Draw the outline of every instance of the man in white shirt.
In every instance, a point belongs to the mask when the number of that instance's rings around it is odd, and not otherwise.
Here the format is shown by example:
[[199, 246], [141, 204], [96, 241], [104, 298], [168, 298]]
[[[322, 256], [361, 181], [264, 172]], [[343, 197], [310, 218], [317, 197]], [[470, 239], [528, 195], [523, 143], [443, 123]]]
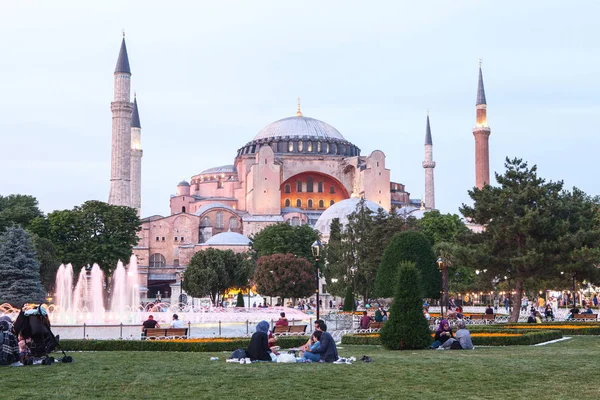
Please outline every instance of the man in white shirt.
[[173, 319], [170, 325], [170, 328], [183, 328], [185, 327], [183, 321], [179, 320], [178, 316], [177, 314], [173, 314]]

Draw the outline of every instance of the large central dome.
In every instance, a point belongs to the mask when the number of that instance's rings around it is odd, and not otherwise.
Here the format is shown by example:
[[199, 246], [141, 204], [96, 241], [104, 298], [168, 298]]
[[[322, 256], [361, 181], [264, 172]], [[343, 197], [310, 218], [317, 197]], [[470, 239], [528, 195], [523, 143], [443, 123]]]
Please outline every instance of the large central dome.
[[269, 138], [274, 138], [287, 136], [292, 137], [304, 137], [302, 136], [316, 137], [324, 139], [332, 139], [345, 140], [341, 133], [332, 126], [322, 121], [300, 115], [286, 118], [277, 121], [270, 124], [265, 127], [255, 136], [254, 140]]

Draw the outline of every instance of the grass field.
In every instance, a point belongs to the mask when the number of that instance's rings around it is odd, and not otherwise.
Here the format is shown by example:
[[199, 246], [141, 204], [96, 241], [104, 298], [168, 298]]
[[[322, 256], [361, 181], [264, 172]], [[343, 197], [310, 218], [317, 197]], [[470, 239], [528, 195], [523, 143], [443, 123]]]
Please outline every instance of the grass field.
[[[419, 351], [393, 352], [370, 346], [342, 346], [339, 352], [342, 357], [369, 355], [374, 363], [356, 362], [352, 365], [255, 363], [251, 365], [225, 363], [226, 353], [131, 352], [102, 352], [72, 353], [76, 363], [49, 366], [3, 367], [0, 399], [81, 399], [96, 398], [119, 399], [308, 399], [436, 399], [444, 398], [465, 399], [598, 399], [598, 360], [600, 356], [600, 336], [587, 336], [544, 346], [480, 347], [473, 351]], [[218, 356], [220, 361], [209, 361], [210, 356]]]

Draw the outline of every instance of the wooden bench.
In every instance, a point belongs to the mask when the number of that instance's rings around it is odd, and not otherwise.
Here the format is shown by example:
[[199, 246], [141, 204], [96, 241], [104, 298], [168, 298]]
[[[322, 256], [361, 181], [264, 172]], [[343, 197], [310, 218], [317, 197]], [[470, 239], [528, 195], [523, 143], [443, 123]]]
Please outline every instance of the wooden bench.
[[274, 335], [289, 334], [302, 334], [306, 333], [307, 325], [290, 325], [286, 326], [275, 326], [273, 332]]
[[187, 338], [188, 332], [188, 328], [148, 328], [143, 331], [142, 338], [147, 339], [151, 339], [149, 338], [155, 339], [160, 337], [171, 338]]
[[579, 313], [581, 314], [575, 314], [574, 319], [577, 320], [597, 320], [597, 314], [583, 313]]
[[273, 334], [277, 334], [288, 333], [290, 328], [290, 326], [275, 326], [273, 332]]
[[383, 326], [384, 322], [371, 322], [369, 326], [369, 329], [379, 329]]
[[289, 333], [305, 333], [307, 328], [307, 325], [293, 325], [289, 326]]
[[484, 315], [486, 314], [474, 314], [470, 315], [470, 320], [484, 320]]

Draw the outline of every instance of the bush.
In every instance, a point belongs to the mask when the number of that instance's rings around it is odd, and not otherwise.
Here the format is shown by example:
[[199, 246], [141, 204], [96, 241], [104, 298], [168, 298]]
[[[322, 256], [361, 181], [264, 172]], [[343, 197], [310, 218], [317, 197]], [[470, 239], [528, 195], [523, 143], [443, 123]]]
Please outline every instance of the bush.
[[551, 322], [540, 324], [514, 323], [506, 324], [497, 324], [479, 327], [482, 329], [490, 330], [503, 329], [517, 329], [542, 330], [559, 330], [563, 335], [567, 335], [571, 336], [576, 335], [600, 335], [600, 324], [592, 322], [577, 322], [565, 321], [563, 322]]
[[[194, 342], [192, 338], [190, 341], [180, 340], [165, 341], [153, 340], [61, 340], [60, 345], [66, 351], [168, 351], [191, 352], [210, 352], [231, 351], [241, 348], [246, 348], [250, 342], [250, 338], [223, 338], [210, 341]], [[308, 336], [296, 336], [282, 337], [280, 336], [276, 344], [283, 348], [289, 348], [301, 346], [308, 340]]]
[[356, 307], [356, 303], [355, 301], [353, 292], [351, 286], [347, 287], [345, 298], [344, 297], [343, 311], [348, 312], [350, 312], [355, 311]]
[[[522, 333], [522, 336], [473, 336], [472, 341], [475, 346], [502, 346], [525, 345], [532, 345], [562, 338], [562, 333], [557, 330], [541, 330], [537, 331], [533, 330], [498, 329], [494, 330], [486, 330], [491, 334], [495, 333], [502, 334], [507, 334]], [[342, 345], [382, 345], [381, 336], [377, 334], [352, 334], [343, 336], [342, 341]], [[478, 331], [472, 330], [472, 334], [478, 333]]]
[[244, 298], [242, 293], [241, 290], [238, 294], [237, 298], [236, 307], [244, 307]]
[[420, 272], [423, 292], [420, 297], [433, 298], [439, 298], [441, 285], [440, 280], [440, 274], [435, 264], [436, 258], [428, 239], [420, 232], [409, 231], [396, 233], [385, 250], [376, 276], [375, 289], [375, 293], [377, 297], [385, 298], [394, 296], [395, 290], [395, 286], [399, 263], [403, 261], [407, 261], [414, 262], [416, 269]]
[[423, 349], [429, 347], [432, 341], [428, 324], [423, 314], [422, 307], [422, 293], [419, 273], [412, 262], [402, 262], [399, 268], [396, 289], [396, 295], [390, 310], [389, 320], [383, 326], [380, 331], [382, 345], [388, 349], [393, 350]]

